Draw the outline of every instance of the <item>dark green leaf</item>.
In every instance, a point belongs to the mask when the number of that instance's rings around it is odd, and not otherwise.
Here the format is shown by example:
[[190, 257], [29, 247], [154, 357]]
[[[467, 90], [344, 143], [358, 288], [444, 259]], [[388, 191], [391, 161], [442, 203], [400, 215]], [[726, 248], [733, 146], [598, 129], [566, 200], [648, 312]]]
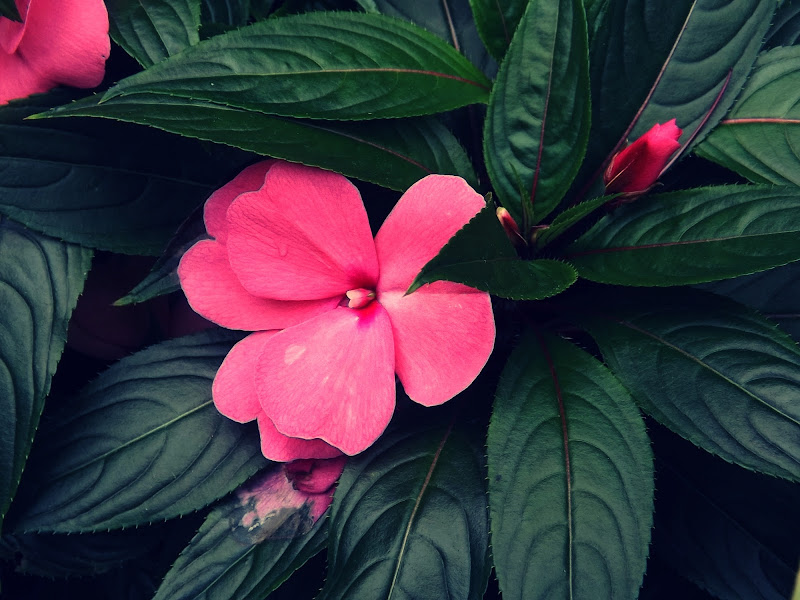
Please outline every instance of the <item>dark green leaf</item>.
[[490, 74], [496, 71], [497, 65], [488, 55], [477, 31], [470, 6], [469, 0], [443, 0], [439, 2], [409, 2], [405, 0], [368, 0], [358, 2], [367, 10], [407, 20], [435, 34], [448, 42], [467, 57], [472, 63], [482, 68], [483, 72]]
[[[725, 114], [747, 78], [776, 6], [773, 0], [731, 0], [723, 5], [717, 0], [628, 0], [611, 3], [593, 41], [591, 52], [592, 129], [585, 164], [578, 178], [587, 187], [600, 178], [606, 164], [627, 139], [635, 140], [657, 123], [663, 123], [673, 118], [684, 132], [680, 142], [686, 143], [696, 134], [695, 143], [714, 127]], [[713, 108], [724, 87], [724, 95]]]
[[770, 319], [776, 322], [797, 341], [800, 341], [800, 262], [795, 262], [778, 268], [747, 276], [703, 285], [702, 288], [731, 298], [754, 308]]
[[367, 598], [413, 598], [417, 600], [478, 600], [483, 597], [489, 573], [488, 540], [483, 452], [457, 431], [416, 427], [384, 436], [372, 447], [349, 461], [337, 487], [329, 525], [329, 573], [320, 600]]
[[101, 103], [120, 96], [149, 92], [188, 99], [203, 100], [275, 115], [332, 119], [370, 119], [431, 114], [487, 100], [491, 82], [450, 45], [412, 24], [375, 14], [328, 12], [269, 19], [205, 41], [140, 73], [123, 80], [104, 94]]
[[[293, 513], [287, 508], [268, 513], [265, 517], [250, 521], [258, 507], [259, 499], [249, 501], [240, 492], [212, 511], [195, 537], [182, 553], [164, 579], [154, 600], [193, 600], [219, 598], [229, 600], [262, 600], [300, 566], [324, 548], [327, 542], [327, 528], [324, 516], [314, 524], [308, 514], [308, 506], [303, 506]], [[271, 502], [278, 504], [282, 498], [276, 497]], [[271, 499], [263, 499], [268, 505]]]
[[203, 218], [203, 207], [198, 207], [179, 228], [175, 235], [152, 267], [147, 276], [125, 295], [114, 302], [114, 306], [120, 306], [143, 302], [152, 298], [179, 290], [180, 284], [177, 269], [183, 255], [195, 242], [208, 237]]
[[796, 187], [752, 186], [718, 186], [643, 197], [605, 217], [567, 249], [565, 258], [577, 267], [580, 276], [596, 281], [621, 285], [656, 286], [684, 285], [728, 278], [764, 270], [800, 259], [798, 236], [800, 229], [800, 192]]
[[200, 22], [200, 0], [106, 0], [109, 16], [109, 32], [113, 40], [122, 47], [144, 67], [148, 67], [199, 42], [198, 30]]
[[504, 600], [529, 600], [559, 598], [636, 598], [645, 569], [652, 521], [653, 471], [652, 455], [642, 419], [627, 391], [597, 360], [561, 338], [527, 336], [513, 353], [500, 380], [488, 434], [489, 488], [493, 557]]
[[570, 228], [604, 205], [612, 201], [618, 195], [609, 195], [592, 199], [571, 207], [558, 214], [550, 225], [546, 229], [542, 230], [540, 234], [536, 239], [537, 247], [543, 247], [564, 233]]
[[123, 124], [110, 124], [96, 128], [97, 123], [22, 121], [25, 116], [49, 106], [41, 99], [32, 99], [0, 108], [0, 211], [34, 229], [65, 240], [96, 248], [129, 254], [159, 254], [184, 218], [210, 194], [223, 176], [230, 177], [230, 167], [220, 154], [211, 157], [197, 142]]
[[249, 18], [251, 0], [202, 0], [202, 19], [204, 23], [213, 23], [231, 26], [241, 26], [246, 24]]
[[65, 344], [68, 322], [90, 266], [91, 252], [78, 246], [64, 243], [39, 235], [0, 216], [0, 336], [0, 479], [0, 525], [18, 485], [50, 386], [51, 379]]
[[586, 12], [588, 33], [590, 42], [590, 47], [593, 47], [592, 43], [599, 30], [603, 25], [604, 19], [609, 7], [611, 0], [584, 0], [584, 4]]
[[528, 261], [520, 260], [496, 217], [494, 204], [490, 202], [473, 219], [453, 236], [437, 255], [425, 265], [405, 293], [412, 293], [425, 284], [440, 280], [455, 281], [505, 298], [532, 300], [542, 299], [559, 293], [576, 281], [578, 275], [569, 264], [553, 260], [540, 260]]
[[261, 454], [257, 433], [220, 415], [211, 400], [211, 383], [219, 365], [238, 336], [229, 332], [216, 331], [197, 334], [159, 344], [119, 361], [84, 389], [67, 412], [43, 429], [21, 492], [16, 529], [27, 531], [77, 532], [134, 526], [182, 515], [199, 509], [235, 488], [267, 463]]
[[398, 190], [404, 190], [421, 178], [432, 173], [459, 175], [475, 186], [476, 178], [466, 153], [449, 131], [433, 119], [390, 120], [366, 123], [342, 123], [288, 119], [219, 105], [153, 94], [117, 98], [101, 105], [78, 103], [52, 110], [47, 116], [99, 116], [148, 125], [186, 136], [222, 143], [266, 155], [329, 169], [343, 174]]
[[19, 13], [18, 9], [17, 9], [15, 0], [0, 0], [0, 17], [5, 17], [18, 22], [22, 22], [22, 18]]
[[606, 361], [644, 410], [672, 430], [706, 450], [745, 467], [796, 481], [800, 479], [800, 351], [792, 340], [752, 310], [724, 298], [694, 290], [656, 290], [627, 295], [631, 305], [604, 307], [595, 293], [594, 304], [597, 313], [581, 319], [597, 342]]
[[502, 61], [517, 27], [528, 4], [528, 0], [469, 0], [478, 31], [486, 47], [498, 62]]
[[775, 14], [773, 21], [768, 31], [764, 40], [763, 47], [767, 49], [779, 46], [788, 46], [795, 45], [800, 37], [800, 2], [797, 0], [783, 0]]
[[[800, 522], [796, 517], [800, 499], [800, 486], [786, 481], [746, 471], [692, 447], [678, 439], [665, 433], [654, 437], [658, 486], [652, 549], [655, 556], [718, 598], [783, 600], [789, 597], [799, 557], [797, 540], [800, 535]], [[660, 433], [660, 428], [652, 428], [650, 433]]]
[[529, 5], [515, 35], [492, 91], [485, 125], [484, 152], [487, 169], [500, 202], [509, 210], [517, 221], [528, 226], [543, 220], [559, 203], [579, 168], [584, 155], [590, 126], [589, 87], [586, 21], [582, 3], [578, 0], [534, 0]]
[[788, 48], [778, 48], [760, 56], [748, 81], [726, 119], [722, 121], [697, 149], [699, 155], [733, 170], [754, 182], [784, 185], [800, 185], [800, 157], [797, 152], [800, 142], [800, 45]]

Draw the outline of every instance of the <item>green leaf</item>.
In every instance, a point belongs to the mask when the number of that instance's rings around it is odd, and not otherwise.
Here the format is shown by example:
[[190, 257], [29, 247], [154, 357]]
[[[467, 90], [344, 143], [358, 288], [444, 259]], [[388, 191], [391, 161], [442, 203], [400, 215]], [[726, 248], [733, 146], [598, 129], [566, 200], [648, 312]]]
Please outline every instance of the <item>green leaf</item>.
[[767, 49], [780, 46], [789, 46], [797, 44], [800, 37], [800, 3], [796, 0], [783, 0], [776, 12], [772, 23], [765, 37], [762, 48]]
[[469, 0], [443, 0], [439, 2], [409, 2], [405, 0], [369, 0], [369, 2], [359, 2], [369, 11], [377, 11], [388, 16], [400, 18], [411, 22], [433, 33], [451, 44], [474, 64], [481, 67], [484, 72], [490, 74], [498, 67], [487, 53], [478, 33], [471, 9]]
[[725, 296], [754, 308], [765, 316], [779, 324], [783, 330], [790, 334], [796, 341], [800, 341], [800, 262], [795, 262], [784, 266], [748, 276], [702, 285], [703, 289]]
[[557, 215], [553, 221], [546, 229], [542, 230], [540, 235], [536, 239], [537, 247], [541, 248], [565, 233], [569, 229], [618, 196], [616, 193], [612, 195], [603, 196], [580, 203], [565, 210]]
[[250, 12], [250, 0], [202, 0], [202, 19], [204, 23], [213, 23], [238, 27], [246, 24], [249, 18]]
[[94, 127], [97, 123], [60, 122], [22, 121], [24, 117], [50, 105], [37, 98], [0, 108], [0, 211], [34, 229], [55, 237], [94, 248], [132, 254], [159, 254], [183, 219], [212, 192], [221, 175], [230, 176], [229, 167], [221, 156], [212, 157], [194, 141], [121, 124]]
[[490, 82], [456, 50], [438, 38], [409, 23], [375, 14], [327, 12], [268, 19], [205, 41], [140, 73], [123, 80], [104, 94], [101, 103], [120, 96], [150, 92], [189, 99], [212, 102], [274, 115], [332, 119], [377, 119], [430, 114], [488, 100]]
[[90, 266], [91, 252], [83, 248], [44, 237], [0, 216], [0, 315], [0, 437], [0, 526], [17, 488], [50, 386], [51, 380], [65, 343], [69, 318], [74, 308]]
[[[585, 190], [601, 178], [605, 166], [626, 141], [638, 138], [656, 123], [663, 123], [675, 118], [683, 133], [680, 141], [690, 145], [700, 141], [724, 116], [746, 80], [777, 5], [775, 0], [732, 0], [722, 5], [716, 0], [629, 0], [611, 3], [593, 41], [591, 52], [592, 110], [592, 129], [584, 165], [578, 179]], [[724, 95], [717, 101], [724, 87]]]
[[455, 138], [444, 126], [430, 118], [347, 123], [287, 119], [215, 104], [153, 94], [138, 94], [134, 96], [117, 98], [99, 105], [77, 103], [55, 109], [44, 116], [97, 116], [144, 124], [182, 135], [220, 143], [270, 156], [329, 169], [343, 174], [397, 190], [404, 190], [421, 178], [432, 173], [460, 175], [473, 185], [477, 185], [474, 171], [466, 154]]
[[528, 4], [528, 0], [469, 0], [478, 31], [486, 47], [499, 63], [503, 59], [518, 25]]
[[528, 226], [541, 221], [558, 205], [580, 166], [586, 146], [590, 124], [588, 61], [586, 22], [582, 3], [578, 0], [534, 0], [529, 5], [515, 35], [492, 91], [485, 124], [484, 153], [488, 173], [500, 201], [518, 222]]
[[[261, 600], [274, 590], [300, 566], [323, 549], [327, 543], [327, 527], [325, 516], [312, 524], [306, 505], [293, 512], [288, 509], [280, 509], [250, 523], [257, 500], [248, 502], [238, 493], [212, 511], [194, 538], [181, 554], [165, 577], [153, 600], [183, 600], [207, 598], [223, 598], [227, 600]], [[277, 503], [281, 500], [276, 497], [270, 501]]]
[[600, 304], [599, 294], [594, 295], [597, 313], [580, 318], [599, 346], [605, 360], [645, 411], [669, 428], [705, 450], [750, 469], [793, 480], [800, 479], [800, 351], [792, 340], [752, 310], [724, 298], [695, 290], [653, 291], [628, 294], [629, 304], [614, 307], [613, 302]]
[[800, 46], [778, 48], [760, 56], [745, 87], [728, 115], [696, 150], [697, 154], [733, 170], [754, 182], [784, 185], [800, 185], [800, 157], [797, 150], [800, 145], [800, 90]]
[[498, 220], [493, 203], [489, 203], [467, 224], [453, 236], [437, 255], [426, 264], [411, 284], [406, 293], [412, 293], [425, 284], [440, 280], [454, 281], [506, 298], [532, 300], [542, 299], [559, 293], [574, 283], [577, 278], [575, 270], [568, 264], [554, 260], [520, 260]]
[[197, 242], [208, 237], [203, 217], [203, 208], [201, 205], [183, 223], [144, 279], [140, 282], [123, 297], [114, 302], [114, 306], [120, 306], [143, 302], [152, 298], [180, 290], [180, 283], [177, 271], [178, 266], [184, 253]]
[[261, 454], [257, 433], [220, 415], [211, 400], [211, 383], [218, 367], [239, 335], [215, 330], [162, 343], [117, 362], [83, 390], [73, 404], [43, 429], [22, 489], [15, 529], [29, 531], [78, 532], [136, 526], [193, 512], [226, 494], [267, 463]]
[[200, 23], [200, 0], [106, 0], [109, 17], [109, 32], [113, 40], [118, 44], [144, 67], [148, 67], [199, 42], [198, 30]]
[[483, 452], [457, 431], [417, 427], [393, 434], [385, 434], [372, 448], [348, 461], [337, 488], [329, 524], [329, 574], [319, 600], [402, 597], [437, 600], [478, 600], [483, 597], [489, 574], [488, 540]]
[[644, 197], [604, 218], [566, 250], [565, 256], [578, 270], [580, 276], [591, 280], [619, 285], [660, 286], [684, 285], [728, 278], [764, 270], [800, 259], [800, 246], [797, 242], [800, 229], [800, 192], [797, 188], [752, 185], [748, 186], [717, 186]]
[[15, 0], [0, 0], [0, 17], [5, 17], [18, 22], [22, 22], [22, 18], [16, 6]]
[[561, 338], [527, 335], [513, 353], [500, 379], [488, 434], [489, 493], [494, 563], [504, 600], [562, 598], [636, 598], [645, 570], [652, 517], [654, 483], [652, 454], [642, 419], [627, 391], [596, 359]]
[[[800, 502], [800, 486], [787, 481], [747, 471], [689, 446], [684, 441], [680, 447], [675, 439], [668, 447], [662, 440], [666, 435], [654, 436], [658, 487], [652, 548], [654, 556], [668, 564], [677, 572], [719, 598], [784, 600], [789, 597], [797, 564], [797, 539], [800, 534], [800, 524], [795, 515]], [[653, 427], [651, 434], [660, 430]]]

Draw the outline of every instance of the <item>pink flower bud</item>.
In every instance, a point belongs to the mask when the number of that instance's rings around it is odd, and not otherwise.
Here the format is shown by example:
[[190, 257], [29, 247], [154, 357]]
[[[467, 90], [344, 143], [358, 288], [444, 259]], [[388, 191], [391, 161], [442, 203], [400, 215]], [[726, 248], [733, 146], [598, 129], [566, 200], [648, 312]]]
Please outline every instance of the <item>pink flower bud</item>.
[[525, 241], [521, 234], [517, 224], [506, 208], [502, 207], [498, 207], [496, 210], [496, 215], [510, 241], [516, 246], [525, 246]]
[[677, 127], [676, 120], [673, 119], [664, 124], [656, 124], [646, 133], [614, 156], [604, 174], [604, 182], [606, 186], [606, 193], [616, 193], [639, 194], [648, 190], [656, 181], [670, 158], [680, 147], [678, 140], [682, 133], [681, 129]]

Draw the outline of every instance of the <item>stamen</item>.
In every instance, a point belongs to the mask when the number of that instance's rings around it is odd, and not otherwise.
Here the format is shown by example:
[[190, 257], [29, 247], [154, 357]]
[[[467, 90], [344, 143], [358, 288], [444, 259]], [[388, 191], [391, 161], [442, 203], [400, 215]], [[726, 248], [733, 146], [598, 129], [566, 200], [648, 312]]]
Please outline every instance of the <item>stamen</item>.
[[353, 309], [358, 309], [366, 307], [375, 299], [376, 295], [374, 291], [362, 288], [351, 290], [346, 292], [346, 296], [349, 300], [347, 306]]

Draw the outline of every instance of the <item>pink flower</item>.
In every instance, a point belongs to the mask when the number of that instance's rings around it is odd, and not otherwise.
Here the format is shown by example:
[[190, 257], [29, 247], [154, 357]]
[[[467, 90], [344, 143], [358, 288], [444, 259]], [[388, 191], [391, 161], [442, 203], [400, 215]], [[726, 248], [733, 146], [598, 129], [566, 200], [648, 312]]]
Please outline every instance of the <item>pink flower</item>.
[[0, 105], [12, 100], [47, 91], [61, 84], [82, 88], [92, 88], [101, 83], [110, 49], [108, 14], [103, 0], [16, 0], [16, 5], [24, 22], [19, 23], [0, 16]]
[[657, 123], [646, 133], [614, 156], [604, 174], [604, 182], [606, 186], [606, 193], [621, 193], [636, 194], [645, 192], [656, 182], [668, 161], [680, 145], [677, 141], [683, 132], [676, 124], [677, 120], [673, 119], [662, 125]]
[[412, 400], [426, 406], [440, 405], [468, 387], [484, 366], [494, 346], [494, 323], [489, 295], [451, 282], [435, 282], [405, 297], [405, 291], [421, 267], [437, 253], [450, 237], [484, 206], [483, 198], [458, 177], [433, 175], [420, 180], [404, 194], [373, 240], [367, 215], [357, 189], [344, 176], [314, 168], [278, 161], [266, 161], [249, 167], [208, 199], [205, 208], [206, 229], [214, 239], [198, 242], [183, 256], [178, 272], [191, 307], [201, 315], [226, 328], [255, 331], [230, 350], [213, 383], [213, 397], [218, 410], [236, 422], [258, 421], [264, 455], [271, 460], [286, 461], [302, 458], [325, 458], [362, 452], [380, 436], [391, 419], [395, 405], [395, 372]]

